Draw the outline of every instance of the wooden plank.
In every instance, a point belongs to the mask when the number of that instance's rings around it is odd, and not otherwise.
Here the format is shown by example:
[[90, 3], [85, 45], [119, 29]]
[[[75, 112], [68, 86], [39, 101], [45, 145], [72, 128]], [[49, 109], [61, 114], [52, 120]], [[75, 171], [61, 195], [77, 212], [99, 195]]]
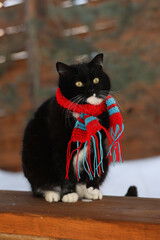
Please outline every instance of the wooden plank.
[[[45, 237], [33, 236], [21, 235], [5, 234], [0, 234], [0, 240], [59, 240], [59, 238], [51, 238]], [[60, 239], [63, 240], [70, 240], [68, 239]]]
[[37, 198], [33, 198], [31, 192], [0, 191], [0, 233], [7, 234], [25, 235], [57, 238], [82, 239], [108, 239], [112, 240], [137, 239], [145, 240], [152, 239], [158, 239], [160, 235], [160, 199], [135, 198], [129, 197], [104, 197], [102, 201], [84, 202], [80, 201], [76, 203], [48, 203], [43, 199]]

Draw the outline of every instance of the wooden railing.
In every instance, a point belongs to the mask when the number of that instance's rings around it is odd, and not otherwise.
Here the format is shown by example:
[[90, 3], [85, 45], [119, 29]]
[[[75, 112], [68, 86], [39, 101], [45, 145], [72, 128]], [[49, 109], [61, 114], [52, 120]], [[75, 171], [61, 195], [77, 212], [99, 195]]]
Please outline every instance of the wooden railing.
[[82, 239], [80, 240], [92, 239], [127, 240], [125, 239], [136, 240], [160, 239], [160, 199], [139, 198], [125, 197], [105, 197], [100, 202], [100, 200], [89, 202], [78, 201], [77, 203], [49, 203], [40, 198], [34, 198], [30, 192], [0, 191], [0, 240], [6, 240], [10, 239], [19, 240], [19, 239], [26, 240], [38, 239], [42, 240], [51, 239]]

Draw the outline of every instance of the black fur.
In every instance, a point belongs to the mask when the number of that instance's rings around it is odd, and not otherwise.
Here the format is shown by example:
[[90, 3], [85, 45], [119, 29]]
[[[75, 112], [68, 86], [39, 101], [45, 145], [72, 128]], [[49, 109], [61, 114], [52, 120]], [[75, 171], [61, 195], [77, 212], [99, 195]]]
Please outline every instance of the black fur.
[[[72, 162], [70, 165], [69, 176], [69, 180], [65, 180], [66, 168], [66, 152], [68, 143], [71, 137], [72, 131], [76, 121], [71, 112], [60, 107], [54, 96], [40, 106], [28, 124], [26, 128], [23, 141], [22, 160], [24, 173], [31, 185], [33, 193], [37, 195], [41, 194], [39, 190], [51, 190], [57, 186], [61, 187], [61, 197], [65, 194], [72, 192], [75, 192], [75, 187], [77, 182], [77, 178], [73, 168]], [[57, 63], [57, 70], [59, 73], [59, 86], [64, 96], [68, 99], [76, 101], [75, 96], [79, 95], [83, 96], [78, 103], [85, 104], [87, 98], [95, 93], [98, 98], [105, 98], [109, 92], [110, 88], [110, 81], [108, 75], [102, 71], [103, 54], [98, 54], [91, 62], [69, 66], [62, 63]], [[86, 183], [87, 187], [92, 186], [98, 188], [103, 181], [108, 171], [108, 160], [104, 158], [104, 173], [101, 177], [97, 177], [92, 181], [90, 181], [86, 172], [84, 171], [80, 173], [81, 177], [80, 182]], [[98, 117], [101, 124], [108, 129], [109, 126], [109, 118], [107, 112]], [[83, 87], [77, 87], [75, 84], [76, 81], [80, 81], [83, 83]], [[93, 79], [98, 77], [101, 81], [97, 84], [93, 84]], [[104, 156], [106, 156], [106, 151], [104, 146]], [[103, 137], [103, 146], [104, 144], [104, 135]]]

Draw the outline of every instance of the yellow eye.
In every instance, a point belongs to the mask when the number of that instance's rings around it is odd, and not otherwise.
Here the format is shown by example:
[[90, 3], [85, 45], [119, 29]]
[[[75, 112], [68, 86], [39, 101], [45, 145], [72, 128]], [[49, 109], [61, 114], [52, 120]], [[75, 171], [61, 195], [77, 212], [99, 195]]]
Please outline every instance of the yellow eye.
[[79, 81], [74, 84], [78, 87], [82, 87], [83, 85], [84, 84], [80, 81]]
[[94, 78], [93, 81], [94, 84], [98, 84], [99, 82], [99, 78]]

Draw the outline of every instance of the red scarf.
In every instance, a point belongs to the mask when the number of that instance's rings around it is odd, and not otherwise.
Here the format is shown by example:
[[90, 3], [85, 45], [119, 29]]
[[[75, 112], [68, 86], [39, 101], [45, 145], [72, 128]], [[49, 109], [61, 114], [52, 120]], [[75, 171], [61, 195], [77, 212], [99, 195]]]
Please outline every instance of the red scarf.
[[[112, 160], [113, 163], [122, 161], [121, 146], [120, 140], [123, 134], [124, 127], [123, 120], [118, 107], [114, 99], [109, 94], [103, 102], [98, 105], [84, 104], [80, 104], [74, 103], [64, 97], [59, 88], [58, 88], [56, 93], [56, 97], [57, 101], [60, 106], [69, 110], [80, 114], [77, 120], [74, 128], [72, 134], [71, 139], [68, 144], [67, 152], [66, 173], [66, 179], [69, 179], [68, 175], [69, 173], [69, 166], [74, 152], [77, 151], [76, 166], [77, 179], [80, 180], [79, 165], [79, 154], [82, 149], [82, 144], [84, 144], [83, 161], [83, 166], [85, 170], [88, 174], [91, 181], [96, 175], [100, 176], [103, 171], [103, 156], [102, 139], [101, 132], [104, 131], [108, 139], [109, 149], [106, 158], [109, 157], [109, 165]], [[109, 118], [109, 129], [104, 128], [99, 122], [97, 118], [99, 115], [108, 110]], [[94, 152], [93, 168], [91, 165], [91, 141]], [[71, 148], [72, 142], [77, 142], [77, 148], [71, 152]], [[87, 149], [87, 151], [84, 150]]]

